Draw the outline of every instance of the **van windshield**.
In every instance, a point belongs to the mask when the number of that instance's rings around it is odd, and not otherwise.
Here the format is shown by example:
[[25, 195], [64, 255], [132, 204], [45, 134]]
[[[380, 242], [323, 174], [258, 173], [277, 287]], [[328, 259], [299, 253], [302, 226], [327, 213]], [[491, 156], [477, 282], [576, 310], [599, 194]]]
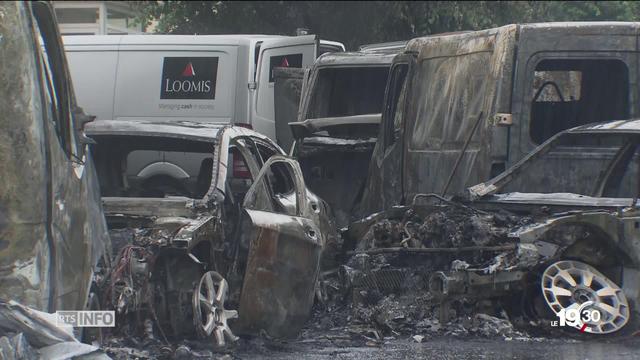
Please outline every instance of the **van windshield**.
[[632, 198], [636, 195], [638, 187], [638, 173], [640, 162], [640, 136], [632, 134], [607, 134], [583, 133], [581, 134], [563, 134], [537, 150], [520, 165], [508, 170], [507, 181], [499, 186], [499, 193], [570, 193], [595, 197], [624, 198]]
[[384, 94], [389, 70], [389, 66], [368, 66], [361, 67], [325, 68], [319, 70], [312, 90], [310, 106], [307, 112], [306, 119], [333, 117], [340, 117], [381, 113]]

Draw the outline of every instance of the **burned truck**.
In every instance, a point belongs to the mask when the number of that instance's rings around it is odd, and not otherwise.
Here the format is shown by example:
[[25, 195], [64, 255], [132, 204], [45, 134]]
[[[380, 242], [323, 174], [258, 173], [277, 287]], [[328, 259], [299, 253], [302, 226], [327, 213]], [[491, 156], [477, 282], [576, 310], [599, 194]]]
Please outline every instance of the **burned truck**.
[[[311, 68], [303, 84], [299, 101], [290, 100], [291, 96], [284, 93], [276, 98], [276, 111], [279, 115], [278, 122], [290, 127], [295, 144], [293, 153], [300, 162], [306, 180], [310, 188], [329, 203], [334, 211], [339, 225], [344, 227], [348, 222], [349, 214], [364, 183], [371, 154], [375, 145], [380, 121], [380, 114], [390, 65], [400, 43], [389, 49], [373, 47], [367, 52], [330, 53], [322, 55]], [[287, 103], [295, 105], [295, 111], [281, 112]], [[278, 88], [280, 79], [276, 78], [276, 95], [280, 95]], [[285, 128], [279, 133], [290, 132]]]
[[514, 25], [479, 31], [428, 36], [411, 40], [403, 52], [394, 58], [387, 87], [378, 141], [370, 163], [365, 192], [357, 213], [362, 216], [397, 205], [409, 204], [414, 195], [422, 193], [454, 194], [501, 173], [557, 132], [587, 123], [634, 118], [639, 116], [637, 88], [639, 23], [609, 22], [569, 22]]
[[[47, 2], [0, 2], [0, 176], [2, 180], [0, 187], [0, 298], [4, 301], [13, 300], [32, 308], [43, 311], [99, 309], [92, 282], [99, 265], [108, 266], [108, 258], [102, 256], [109, 251], [109, 239], [102, 209], [96, 173], [82, 128], [91, 119], [77, 106], [52, 6]], [[1, 325], [9, 325], [4, 320]]]
[[[86, 133], [97, 142], [93, 147], [105, 212], [114, 247], [114, 267], [105, 280], [103, 293], [108, 307], [115, 309], [122, 325], [119, 330], [126, 335], [143, 335], [149, 339], [180, 338], [196, 335], [212, 338], [219, 346], [236, 339], [235, 334], [254, 334], [263, 330], [272, 337], [295, 336], [308, 317], [313, 301], [322, 248], [331, 240], [332, 226], [327, 205], [306, 188], [298, 163], [284, 155], [283, 150], [266, 137], [249, 129], [200, 123], [104, 120], [90, 124]], [[157, 159], [180, 166], [175, 176], [167, 177], [163, 171], [154, 175]]]
[[488, 181], [469, 188], [453, 201], [434, 194], [417, 194], [410, 205], [395, 207], [352, 224], [347, 234], [351, 242], [352, 258], [342, 272], [357, 296], [372, 290], [392, 292], [407, 286], [419, 286], [431, 295], [440, 315], [445, 317], [488, 299], [490, 306], [502, 305], [511, 318], [520, 317], [535, 319], [548, 331], [551, 321], [572, 310], [579, 310], [580, 318], [570, 324], [578, 330], [593, 334], [631, 333], [638, 330], [640, 291], [640, 216], [638, 200], [640, 193], [640, 119], [586, 125], [559, 133], [544, 143], [511, 168]]

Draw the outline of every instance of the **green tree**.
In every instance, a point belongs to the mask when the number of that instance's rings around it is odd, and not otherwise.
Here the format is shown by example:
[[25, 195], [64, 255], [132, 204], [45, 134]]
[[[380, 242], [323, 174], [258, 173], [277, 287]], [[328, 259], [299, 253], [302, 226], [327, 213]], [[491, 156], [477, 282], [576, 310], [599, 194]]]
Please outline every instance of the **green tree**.
[[157, 32], [180, 34], [212, 34], [251, 33], [293, 35], [296, 28], [308, 28], [314, 33], [324, 38], [343, 42], [350, 50], [366, 43], [402, 40], [430, 34], [454, 31], [483, 29], [513, 23], [552, 21], [637, 21], [640, 17], [640, 3], [632, 1], [577, 1], [573, 2], [555, 1], [540, 2], [534, 1], [399, 1], [395, 2], [375, 1], [364, 2], [354, 1], [333, 2], [311, 1], [244, 1], [240, 2], [226, 1], [143, 1], [133, 3], [139, 14], [139, 21], [147, 25], [153, 20], [158, 21]]

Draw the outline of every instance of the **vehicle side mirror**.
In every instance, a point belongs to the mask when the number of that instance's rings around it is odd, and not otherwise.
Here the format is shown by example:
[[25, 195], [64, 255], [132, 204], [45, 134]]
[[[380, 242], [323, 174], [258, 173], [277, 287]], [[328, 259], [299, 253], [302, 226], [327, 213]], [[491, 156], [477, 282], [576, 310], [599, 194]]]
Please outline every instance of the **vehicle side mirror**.
[[84, 113], [83, 109], [81, 107], [75, 106], [72, 113], [73, 113], [75, 129], [74, 129], [76, 133], [78, 141], [82, 144], [95, 144], [96, 142], [92, 139], [86, 136], [83, 130], [85, 125], [90, 122], [94, 121], [96, 117], [92, 115], [88, 115]]

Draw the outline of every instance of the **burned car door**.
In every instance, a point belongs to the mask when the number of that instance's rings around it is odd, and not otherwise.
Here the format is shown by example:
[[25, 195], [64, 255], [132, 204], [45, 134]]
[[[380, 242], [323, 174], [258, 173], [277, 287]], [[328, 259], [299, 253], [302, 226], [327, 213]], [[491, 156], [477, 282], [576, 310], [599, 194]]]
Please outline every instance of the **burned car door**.
[[266, 162], [253, 185], [247, 193], [243, 203], [244, 213], [243, 226], [245, 230], [241, 240], [249, 249], [239, 308], [239, 323], [235, 331], [255, 333], [263, 329], [270, 335], [276, 337], [288, 337], [295, 336], [306, 321], [313, 303], [314, 288], [319, 269], [319, 263], [322, 247], [322, 240], [318, 225], [312, 220], [313, 208], [309, 203], [301, 170], [297, 162], [281, 155], [275, 155]]

